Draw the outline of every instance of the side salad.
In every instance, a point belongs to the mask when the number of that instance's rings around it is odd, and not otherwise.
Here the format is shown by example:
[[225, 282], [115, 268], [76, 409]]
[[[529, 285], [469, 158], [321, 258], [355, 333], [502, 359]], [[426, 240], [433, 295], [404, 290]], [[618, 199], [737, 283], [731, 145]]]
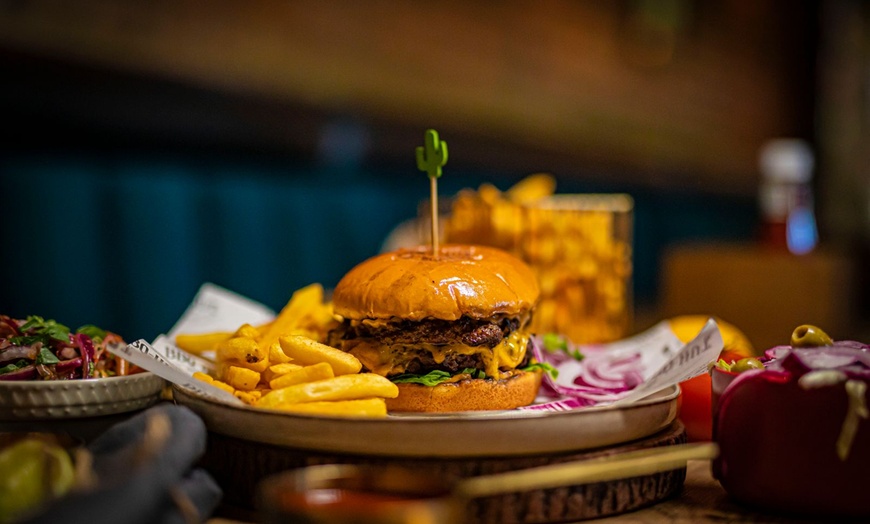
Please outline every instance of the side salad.
[[73, 331], [68, 327], [53, 320], [31, 315], [22, 320], [0, 314], [0, 381], [45, 380], [61, 380], [123, 376], [144, 370], [109, 352], [108, 347], [117, 344], [126, 344], [120, 336], [92, 325], [84, 325]]

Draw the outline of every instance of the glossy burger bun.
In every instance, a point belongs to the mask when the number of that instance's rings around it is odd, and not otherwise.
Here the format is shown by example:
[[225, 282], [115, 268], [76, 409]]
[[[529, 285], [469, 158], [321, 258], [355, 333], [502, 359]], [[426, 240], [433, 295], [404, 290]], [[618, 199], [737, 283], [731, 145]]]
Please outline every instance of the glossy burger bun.
[[385, 400], [389, 412], [446, 412], [508, 410], [532, 404], [536, 398], [542, 376], [541, 372], [533, 371], [516, 371], [515, 374], [504, 380], [469, 379], [454, 383], [446, 383], [433, 386], [405, 383], [397, 384], [399, 391], [398, 397]]
[[499, 249], [481, 246], [459, 245], [446, 245], [441, 247], [438, 257], [434, 257], [429, 246], [400, 250], [379, 255], [362, 262], [346, 274], [335, 288], [332, 299], [335, 312], [347, 319], [381, 319], [398, 318], [415, 321], [431, 318], [453, 321], [463, 316], [481, 319], [491, 318], [496, 315], [516, 316], [529, 311], [538, 299], [539, 291], [536, 276], [523, 261]]

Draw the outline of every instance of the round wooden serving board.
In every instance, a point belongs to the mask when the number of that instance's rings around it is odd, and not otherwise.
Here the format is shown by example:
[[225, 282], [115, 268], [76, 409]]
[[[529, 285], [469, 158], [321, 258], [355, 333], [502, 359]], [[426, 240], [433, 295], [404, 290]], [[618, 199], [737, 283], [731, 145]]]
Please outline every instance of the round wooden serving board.
[[[211, 432], [202, 465], [211, 473], [224, 490], [224, 504], [238, 512], [252, 511], [257, 483], [265, 477], [284, 471], [313, 465], [346, 463], [368, 465], [403, 466], [423, 475], [438, 475], [450, 480], [599, 457], [627, 451], [685, 443], [686, 435], [682, 423], [677, 420], [664, 429], [650, 436], [618, 445], [565, 453], [522, 456], [488, 457], [395, 457], [332, 453], [297, 449], [251, 441]], [[614, 515], [642, 508], [675, 496], [682, 489], [687, 469], [681, 468], [673, 471], [625, 479], [559, 488], [523, 492], [472, 500], [467, 512], [468, 523], [525, 523], [568, 522]]]

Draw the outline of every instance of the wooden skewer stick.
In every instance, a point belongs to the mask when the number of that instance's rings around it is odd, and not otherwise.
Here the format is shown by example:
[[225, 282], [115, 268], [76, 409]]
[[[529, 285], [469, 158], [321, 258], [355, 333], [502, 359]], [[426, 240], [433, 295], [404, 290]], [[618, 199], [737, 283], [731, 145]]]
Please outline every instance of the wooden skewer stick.
[[418, 169], [426, 172], [430, 179], [431, 236], [431, 244], [433, 255], [437, 257], [440, 250], [439, 245], [439, 232], [438, 221], [439, 213], [438, 206], [437, 179], [442, 175], [442, 167], [446, 164], [448, 156], [447, 143], [439, 139], [438, 134], [434, 129], [428, 129], [424, 137], [424, 146], [416, 146], [416, 161]]
[[440, 240], [439, 227], [438, 196], [437, 193], [437, 177], [431, 177], [430, 182], [431, 222], [431, 241], [433, 253], [437, 256], [439, 252], [439, 238]]

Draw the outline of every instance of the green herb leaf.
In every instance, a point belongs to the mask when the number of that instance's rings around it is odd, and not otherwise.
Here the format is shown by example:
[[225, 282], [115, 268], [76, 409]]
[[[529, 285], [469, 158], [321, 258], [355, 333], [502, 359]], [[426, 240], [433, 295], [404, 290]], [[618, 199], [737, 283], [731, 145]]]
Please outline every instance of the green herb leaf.
[[549, 363], [541, 362], [535, 362], [523, 368], [522, 367], [522, 371], [537, 371], [539, 370], [550, 375], [553, 379], [557, 378], [559, 373], [557, 369]]
[[59, 360], [53, 352], [47, 347], [42, 347], [35, 361], [39, 364], [48, 365], [55, 364], [59, 362]]
[[24, 324], [19, 328], [23, 331], [27, 331], [36, 327], [44, 325], [45, 322], [43, 318], [38, 316], [28, 316]]
[[64, 325], [60, 324], [53, 320], [46, 320], [38, 316], [29, 316], [26, 320], [25, 324], [21, 326], [21, 331], [30, 335], [43, 337], [43, 342], [48, 343], [50, 338], [64, 342], [68, 342], [70, 332], [69, 328]]
[[733, 364], [734, 362], [729, 363], [720, 357], [717, 362], [716, 361], [715, 366], [725, 371], [726, 371], [730, 372]]
[[569, 349], [569, 342], [564, 336], [554, 333], [547, 333], [542, 338], [543, 346], [546, 351], [551, 352], [555, 352], [560, 351], [565, 353], [578, 361], [582, 361], [585, 357], [577, 348]]
[[26, 335], [22, 336], [18, 336], [9, 338], [10, 343], [15, 346], [29, 346], [34, 344], [38, 342], [44, 342], [45, 337], [41, 336], [31, 335]]
[[0, 374], [10, 373], [11, 372], [16, 371], [25, 367], [29, 364], [26, 360], [19, 360], [19, 361], [8, 364], [0, 368]]
[[562, 336], [555, 333], [548, 333], [543, 336], [543, 343], [544, 349], [550, 352], [560, 351], [566, 351], [568, 347], [567, 340]]
[[96, 343], [98, 343], [103, 340], [106, 336], [107, 332], [99, 327], [92, 325], [86, 325], [79, 327], [76, 331], [77, 334], [84, 334], [88, 336]]

